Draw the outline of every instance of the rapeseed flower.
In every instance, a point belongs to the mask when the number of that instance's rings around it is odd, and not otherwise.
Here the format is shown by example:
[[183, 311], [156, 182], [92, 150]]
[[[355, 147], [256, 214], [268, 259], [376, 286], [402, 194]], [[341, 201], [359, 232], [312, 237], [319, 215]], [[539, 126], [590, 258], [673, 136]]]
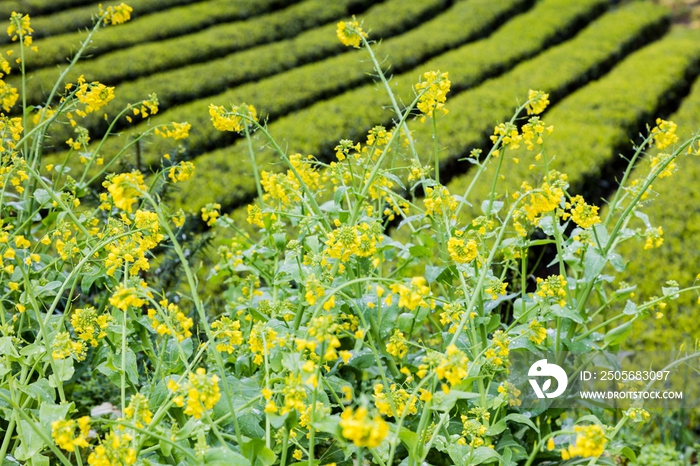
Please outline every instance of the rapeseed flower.
[[362, 29], [354, 14], [351, 21], [342, 21], [338, 23], [336, 33], [339, 40], [346, 46], [350, 46], [358, 48], [362, 42], [362, 38], [367, 38], [368, 36]]
[[422, 119], [424, 122], [425, 116], [434, 117], [436, 110], [441, 110], [445, 115], [449, 112], [444, 106], [447, 94], [450, 90], [451, 82], [448, 77], [448, 72], [442, 73], [438, 70], [425, 72], [421, 81], [415, 85], [415, 90], [420, 95], [417, 107], [425, 115]]
[[87, 448], [89, 446], [87, 440], [90, 429], [90, 416], [83, 416], [77, 420], [69, 419], [59, 419], [51, 423], [52, 436], [57, 446], [66, 451], [70, 452], [74, 452], [77, 447]]
[[359, 407], [356, 411], [352, 408], [347, 408], [341, 415], [340, 426], [342, 430], [342, 434], [345, 439], [352, 441], [355, 446], [374, 448], [378, 447], [386, 437], [389, 431], [389, 426], [380, 416], [375, 415], [370, 418], [367, 408], [363, 407]]
[[131, 213], [133, 205], [148, 189], [144, 182], [143, 174], [138, 171], [131, 171], [133, 172], [109, 176], [103, 184], [107, 189], [116, 207]]
[[598, 457], [604, 452], [607, 441], [603, 428], [597, 424], [592, 424], [587, 426], [575, 426], [576, 438], [575, 445], [571, 445], [566, 449], [562, 450], [561, 454], [563, 460], [568, 460], [576, 456], [585, 457]]
[[105, 15], [103, 20], [105, 25], [109, 24], [114, 25], [123, 24], [131, 19], [131, 13], [133, 12], [133, 8], [122, 2], [120, 5], [110, 6], [104, 11], [101, 4], [99, 6], [99, 16]]

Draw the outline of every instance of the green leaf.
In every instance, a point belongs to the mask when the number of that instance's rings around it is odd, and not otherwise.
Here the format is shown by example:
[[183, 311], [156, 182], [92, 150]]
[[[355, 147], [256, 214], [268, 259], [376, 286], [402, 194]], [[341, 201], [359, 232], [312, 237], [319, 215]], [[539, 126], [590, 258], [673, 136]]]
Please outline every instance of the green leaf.
[[255, 465], [266, 466], [272, 466], [275, 462], [277, 458], [275, 454], [265, 445], [265, 441], [261, 439], [253, 439], [242, 444], [241, 449], [245, 457], [252, 462], [253, 458], [255, 458]]
[[336, 190], [334, 194], [334, 201], [336, 205], [340, 206], [344, 197], [345, 197], [345, 193], [350, 189], [348, 186], [339, 186]]
[[431, 257], [432, 254], [430, 249], [424, 246], [422, 246], [414, 245], [409, 248], [409, 251], [412, 256], [416, 258], [425, 257]]
[[505, 418], [504, 418], [493, 424], [489, 427], [485, 435], [490, 437], [498, 435], [503, 432], [506, 428], [506, 422]]
[[639, 312], [637, 307], [635, 303], [629, 300], [628, 300], [623, 310], [623, 313], [627, 315], [634, 315], [638, 313]]
[[210, 448], [205, 455], [203, 463], [209, 466], [250, 466], [250, 461], [240, 454], [224, 448], [222, 447]]
[[0, 354], [14, 358], [19, 359], [21, 355], [17, 351], [12, 340], [12, 337], [8, 336], [0, 338]]
[[586, 253], [584, 261], [584, 274], [583, 278], [586, 283], [590, 282], [594, 280], [599, 276], [606, 264], [607, 260], [602, 256], [593, 248], [589, 248]]
[[427, 265], [425, 271], [425, 275], [426, 281], [430, 284], [437, 280], [441, 273], [448, 267], [442, 266], [431, 266]]
[[532, 428], [535, 432], [540, 433], [539, 428], [532, 422], [530, 418], [527, 417], [522, 414], [517, 413], [513, 413], [505, 416], [504, 420], [515, 422], [520, 424], [524, 424]]
[[637, 461], [637, 458], [635, 453], [630, 447], [626, 446], [622, 448], [621, 453], [626, 458], [634, 463], [638, 462]]
[[632, 322], [631, 320], [606, 333], [604, 340], [609, 346], [613, 346], [617, 345], [622, 342], [627, 338], [630, 333], [632, 329]]
[[61, 381], [65, 381], [70, 380], [74, 373], [73, 359], [69, 358], [70, 359], [55, 360], [54, 363], [55, 373], [49, 376], [49, 382], [50, 386], [56, 388]]
[[584, 321], [582, 317], [573, 309], [567, 305], [565, 306], [553, 305], [551, 308], [552, 312], [555, 316], [572, 320], [577, 323], [582, 324]]
[[480, 447], [473, 451], [471, 458], [470, 465], [478, 465], [480, 464], [496, 462], [500, 460], [501, 456], [500, 454], [490, 448], [486, 447]]
[[48, 402], [53, 403], [55, 398], [55, 391], [50, 385], [49, 381], [45, 378], [41, 378], [25, 387], [19, 387], [22, 391], [30, 396], [34, 399], [40, 402]]
[[41, 429], [41, 426], [37, 426], [36, 424], [31, 424], [25, 420], [20, 420], [21, 432], [21, 443], [14, 451], [15, 458], [21, 461], [26, 461], [38, 454], [45, 446], [45, 443], [35, 429]]
[[56, 405], [52, 403], [42, 402], [40, 406], [39, 414], [39, 418], [42, 425], [50, 426], [51, 423], [57, 420], [61, 419], [65, 419], [69, 412], [72, 407], [72, 403], [66, 404]]
[[406, 447], [409, 453], [409, 456], [415, 459], [415, 452], [420, 440], [420, 438], [418, 434], [402, 426], [399, 432], [399, 437]]

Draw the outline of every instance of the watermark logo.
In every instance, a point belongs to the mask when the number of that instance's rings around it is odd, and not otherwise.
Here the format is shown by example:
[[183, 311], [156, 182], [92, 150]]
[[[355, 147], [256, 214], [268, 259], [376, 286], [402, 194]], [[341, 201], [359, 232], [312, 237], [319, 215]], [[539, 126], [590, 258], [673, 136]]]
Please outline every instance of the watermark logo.
[[[538, 398], [555, 398], [563, 394], [567, 387], [568, 382], [566, 373], [561, 367], [556, 364], [549, 364], [546, 359], [542, 359], [532, 364], [528, 372], [528, 377], [549, 377], [541, 387], [535, 379], [528, 379]], [[549, 392], [552, 382], [552, 377], [557, 383], [556, 390]]]

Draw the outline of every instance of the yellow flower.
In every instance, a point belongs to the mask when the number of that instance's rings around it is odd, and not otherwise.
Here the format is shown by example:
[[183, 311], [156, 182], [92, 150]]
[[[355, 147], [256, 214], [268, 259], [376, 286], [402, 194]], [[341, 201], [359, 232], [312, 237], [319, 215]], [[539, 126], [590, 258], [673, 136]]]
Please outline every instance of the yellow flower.
[[534, 320], [530, 323], [529, 328], [533, 333], [529, 338], [532, 342], [539, 345], [546, 339], [547, 335], [547, 330], [538, 320]]
[[425, 80], [420, 82], [415, 85], [415, 89], [420, 95], [417, 107], [425, 116], [434, 117], [435, 110], [442, 110], [445, 115], [449, 111], [443, 107], [446, 100], [446, 95], [450, 90], [451, 82], [448, 77], [448, 72], [442, 73], [438, 70], [425, 72], [423, 76]]
[[137, 288], [132, 286], [130, 287], [122, 283], [121, 282], [115, 290], [109, 300], [111, 305], [125, 312], [131, 307], [139, 308], [147, 303], [145, 300], [139, 297]]
[[[384, 392], [384, 387], [381, 383], [374, 386], [374, 392], [373, 396], [376, 406], [380, 413], [389, 417], [393, 417], [394, 413], [391, 408], [392, 402], [397, 414], [397, 417], [401, 417], [404, 412], [408, 415], [412, 415], [417, 413], [417, 397], [411, 397], [405, 389], [401, 388], [397, 388], [397, 384], [392, 384], [388, 393]], [[408, 404], [409, 397], [411, 400]]]
[[562, 450], [562, 459], [569, 459], [576, 456], [587, 457], [598, 457], [604, 452], [607, 441], [602, 427], [597, 424], [593, 424], [586, 426], [575, 426], [574, 430], [576, 433], [576, 440], [575, 445], [569, 445], [568, 449]]
[[[434, 301], [430, 303], [425, 299], [430, 296], [431, 291], [425, 278], [420, 276], [411, 278], [410, 286], [407, 286], [401, 283], [390, 285], [391, 292], [399, 294], [399, 299], [398, 306], [413, 311], [419, 307], [430, 307], [431, 309], [435, 307]], [[387, 300], [391, 297], [389, 296]]]
[[173, 400], [177, 406], [181, 407], [185, 406], [184, 413], [198, 419], [202, 418], [205, 411], [213, 408], [220, 399], [220, 390], [218, 385], [219, 377], [215, 374], [210, 377], [206, 377], [206, 370], [203, 368], [198, 368], [194, 373], [190, 372], [187, 381], [184, 386], [180, 386], [171, 379], [168, 385], [168, 389], [179, 394]]
[[81, 340], [89, 343], [94, 347], [98, 345], [98, 341], [106, 336], [106, 329], [112, 319], [108, 314], [98, 315], [94, 306], [81, 309], [77, 309], [72, 313], [71, 322], [77, 337]]
[[655, 248], [659, 248], [663, 243], [663, 230], [661, 226], [655, 228], [648, 228], [646, 234], [647, 236], [646, 241], [644, 246], [644, 250]]
[[219, 209], [221, 209], [221, 205], [217, 203], [210, 203], [201, 208], [201, 216], [203, 221], [207, 222], [207, 226], [213, 226], [217, 219], [220, 215]]
[[108, 104], [114, 97], [114, 87], [108, 87], [98, 82], [86, 83], [83, 76], [81, 75], [78, 80], [78, 88], [74, 96], [82, 103], [86, 105], [83, 110], [76, 110], [76, 112], [79, 116], [83, 117], [90, 113], [95, 112]]
[[84, 360], [86, 356], [86, 348], [84, 342], [80, 341], [73, 341], [68, 332], [59, 332], [56, 336], [51, 346], [52, 348], [52, 357], [57, 360], [66, 359], [72, 356], [78, 361]]
[[344, 22], [344, 21], [337, 23], [337, 28], [336, 33], [339, 40], [346, 46], [359, 47], [362, 41], [362, 38], [366, 38], [369, 36], [362, 29], [359, 24], [354, 15], [353, 14], [352, 20]]
[[551, 304], [555, 303], [561, 306], [566, 305], [567, 291], [567, 285], [568, 287], [567, 279], [561, 275], [552, 275], [546, 278], [548, 279], [537, 278], [537, 282], [538, 288], [535, 294], [544, 299]]
[[171, 122], [172, 129], [168, 128], [168, 126], [163, 126], [154, 130], [154, 133], [164, 138], [171, 138], [175, 140], [185, 139], [189, 136], [189, 132], [191, 128], [191, 124], [184, 122], [180, 123], [176, 122]]
[[233, 131], [238, 132], [242, 131], [248, 123], [246, 118], [258, 121], [256, 109], [253, 106], [243, 103], [238, 106], [232, 106], [231, 111], [226, 111], [223, 106], [216, 106], [212, 104], [209, 107], [209, 112], [213, 124], [216, 129], [220, 131]]
[[99, 8], [100, 8], [99, 13], [100, 16], [105, 15], [103, 20], [105, 25], [109, 24], [114, 25], [122, 24], [130, 20], [133, 9], [129, 6], [124, 3], [119, 4], [121, 5], [111, 6], [107, 7], [106, 11], [102, 9], [102, 5], [100, 3]]
[[88, 464], [91, 466], [103, 466], [124, 465], [129, 466], [136, 463], [136, 453], [135, 449], [130, 447], [131, 442], [133, 439], [131, 435], [126, 433], [118, 433], [113, 431], [106, 435], [104, 439], [100, 445], [96, 446], [88, 458]]
[[129, 404], [124, 410], [125, 420], [136, 426], [136, 427], [143, 428], [149, 425], [152, 420], [152, 413], [148, 406], [148, 398], [141, 394], [137, 393], [131, 397]]
[[103, 184], [107, 189], [116, 207], [131, 213], [133, 205], [143, 193], [149, 190], [144, 183], [143, 175], [137, 171], [131, 171], [133, 172], [120, 174], [109, 177]]
[[546, 109], [550, 102], [548, 101], [549, 94], [545, 93], [542, 91], [529, 90], [528, 95], [528, 101], [526, 107], [528, 115], [532, 114], [536, 115], [542, 113]]
[[1, 104], [3, 108], [6, 112], [9, 112], [18, 100], [19, 96], [17, 89], [13, 87], [8, 83], [0, 79], [0, 98]]
[[389, 342], [386, 344], [386, 348], [387, 352], [391, 355], [399, 358], [403, 358], [408, 352], [407, 340], [402, 332], [397, 329], [390, 338]]
[[264, 355], [269, 354], [270, 349], [277, 343], [277, 334], [271, 327], [266, 327], [264, 322], [257, 322], [250, 331], [248, 342], [251, 353], [255, 355], [253, 362], [258, 365], [263, 364]]
[[445, 379], [452, 386], [454, 386], [461, 382], [468, 374], [467, 367], [469, 360], [464, 352], [459, 349], [453, 344], [452, 344], [447, 347], [446, 353], [441, 359], [436, 369], [436, 374], [439, 379]]
[[389, 431], [389, 426], [380, 416], [376, 415], [370, 418], [366, 407], [359, 407], [356, 411], [351, 408], [346, 409], [341, 415], [340, 426], [342, 430], [342, 434], [345, 439], [352, 441], [355, 446], [374, 448], [378, 447], [386, 437]]
[[10, 24], [7, 30], [7, 34], [12, 38], [12, 41], [17, 41], [22, 36], [25, 47], [31, 45], [32, 41], [31, 35], [34, 31], [30, 25], [30, 16], [27, 14], [24, 16], [16, 12], [12, 12], [10, 19]]
[[160, 335], [172, 335], [180, 342], [192, 335], [190, 330], [193, 326], [193, 320], [185, 315], [176, 304], [167, 302], [167, 300], [163, 300], [159, 302], [165, 311], [165, 319], [161, 320], [162, 318], [155, 309], [148, 309], [148, 315], [151, 320], [151, 324], [155, 331]]
[[571, 209], [571, 215], [574, 222], [582, 228], [589, 229], [594, 225], [600, 223], [600, 219], [598, 215], [599, 207], [586, 204], [582, 196], [578, 195], [573, 198], [572, 199], [571, 203], [567, 203], [567, 207]]
[[448, 241], [448, 251], [451, 257], [455, 262], [463, 264], [472, 262], [478, 256], [478, 249], [476, 241], [473, 239], [466, 240], [461, 238], [451, 237]]
[[426, 196], [423, 201], [426, 208], [425, 215], [428, 216], [439, 217], [446, 215], [451, 217], [456, 209], [458, 204], [455, 198], [452, 196], [447, 188], [443, 186], [439, 186], [434, 188], [430, 187], [426, 188]]
[[652, 129], [651, 134], [653, 137], [650, 142], [656, 144], [657, 149], [663, 149], [677, 142], [679, 137], [676, 134], [677, 125], [673, 122], [664, 120], [657, 118], [656, 122], [656, 126]]
[[175, 183], [187, 180], [193, 176], [195, 170], [195, 166], [192, 162], [186, 161], [171, 167], [169, 171], [169, 178]]
[[234, 321], [227, 316], [223, 316], [213, 323], [212, 323], [211, 327], [214, 331], [213, 336], [215, 341], [217, 342], [216, 347], [217, 351], [222, 352], [226, 351], [229, 354], [233, 353], [236, 347], [241, 345], [243, 342], [242, 333], [240, 330], [241, 326], [239, 321]]
[[88, 448], [87, 436], [90, 430], [90, 416], [85, 416], [80, 418], [76, 421], [71, 419], [59, 419], [51, 423], [52, 436], [57, 446], [66, 451], [70, 452], [74, 452], [76, 447]]

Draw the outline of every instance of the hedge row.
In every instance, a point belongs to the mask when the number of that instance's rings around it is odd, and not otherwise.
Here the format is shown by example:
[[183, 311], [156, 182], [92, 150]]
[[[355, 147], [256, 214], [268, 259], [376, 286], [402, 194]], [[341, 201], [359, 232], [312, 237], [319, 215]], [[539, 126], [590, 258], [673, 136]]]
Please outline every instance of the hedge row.
[[[34, 30], [33, 35], [34, 39], [65, 33], [71, 33], [82, 28], [89, 28], [94, 24], [93, 19], [99, 10], [98, 3], [91, 1], [88, 5], [76, 7], [68, 10], [64, 10], [45, 16], [37, 16], [31, 15], [31, 23]], [[166, 9], [195, 2], [196, 0], [132, 0], [127, 3], [134, 9], [131, 15], [134, 20], [139, 17], [151, 13], [156, 13]], [[0, 36], [0, 43], [9, 43], [12, 39], [4, 34]], [[25, 12], [25, 8], [10, 10]]]
[[[317, 61], [334, 54], [351, 50], [335, 39], [336, 21], [328, 25], [302, 33], [296, 38], [239, 52], [208, 62], [156, 74], [120, 84], [108, 109], [123, 109], [128, 103], [137, 101], [154, 92], [158, 95], [161, 110], [199, 98], [219, 93], [225, 89], [256, 80], [311, 62]], [[447, 4], [448, 0], [389, 0], [375, 6], [361, 15], [372, 27], [373, 34], [386, 38], [411, 28], [440, 12]], [[107, 131], [107, 125], [101, 115], [90, 115], [80, 123], [89, 129], [95, 138]], [[53, 134], [61, 142], [73, 136], [71, 127]], [[94, 70], [86, 76], [88, 80], [109, 74], [110, 70], [106, 66], [102, 71]], [[334, 67], [326, 64], [318, 68], [318, 73], [325, 73]], [[350, 80], [364, 79], [365, 75], [360, 71]], [[290, 78], [280, 78], [267, 85], [273, 85]], [[293, 98], [277, 91], [275, 95]], [[126, 121], [122, 126], [116, 126], [117, 131], [126, 125]], [[326, 80], [325, 85], [336, 84]], [[350, 60], [358, 61], [354, 55]]]
[[[638, 133], [645, 123], [653, 123], [660, 109], [661, 102], [672, 102], [688, 90], [688, 84], [700, 71], [700, 31], [677, 30], [661, 40], [629, 56], [603, 78], [584, 87], [563, 100], [544, 115], [544, 121], [555, 128], [545, 146], [550, 162], [550, 167], [568, 174], [569, 181], [578, 191], [588, 195], [588, 201], [600, 204], [600, 199], [591, 198], [591, 193], [601, 194], [600, 182], [620, 174], [613, 172], [620, 151], [629, 152], [631, 135]], [[520, 158], [520, 164], [513, 163], [508, 150], [502, 173], [507, 178], [496, 187], [500, 193], [511, 193], [517, 190], [523, 180], [534, 181], [529, 166], [534, 160], [535, 153], [517, 150], [513, 155]], [[491, 167], [474, 186], [471, 198], [476, 201], [489, 197], [495, 167]], [[472, 178], [468, 173], [453, 180], [448, 186], [461, 195]]]
[[[622, 56], [633, 46], [649, 40], [667, 26], [666, 10], [647, 4], [630, 5], [604, 16], [567, 43], [549, 50], [509, 72], [478, 87], [448, 99], [449, 115], [440, 121], [440, 145], [451, 148], [441, 156], [455, 158], [469, 148], [481, 144], [486, 131], [492, 129], [495, 122], [508, 116], [517, 97], [525, 95], [531, 84], [546, 84], [545, 88], [562, 95], [575, 84], [594, 78], [605, 69], [605, 64]], [[329, 156], [336, 141], [347, 136], [359, 140], [368, 127], [390, 120], [390, 113], [375, 110], [384, 99], [369, 87], [337, 98], [269, 125], [273, 135], [288, 137], [290, 150]], [[464, 55], [456, 51], [423, 65], [419, 69], [460, 70], [450, 74], [455, 88], [466, 87], [470, 82], [461, 82], [461, 76], [468, 76], [474, 84], [479, 81], [479, 70], [502, 67], [519, 57], [515, 52], [513, 56], [498, 55], [493, 51], [530, 46], [525, 39], [513, 43], [511, 34], [519, 27], [533, 35], [541, 29], [540, 48], [546, 41], [545, 28], [551, 28], [550, 34], [566, 25], [566, 12], [582, 4], [556, 0], [542, 2], [531, 12], [510, 22], [511, 30], [498, 31], [488, 40], [463, 49]], [[247, 174], [250, 169], [243, 143], [232, 148], [215, 152], [199, 158], [196, 163], [199, 168], [197, 182], [183, 188], [179, 200], [187, 209], [197, 210], [198, 206], [214, 200], [231, 207], [250, 199], [253, 186]], [[431, 142], [427, 125], [414, 124], [414, 134], [420, 139], [419, 146]], [[546, 18], [550, 16], [561, 18], [561, 24], [542, 20], [543, 28], [530, 28], [534, 18]], [[398, 80], [402, 89], [407, 89], [418, 74], [417, 70]], [[275, 159], [269, 152], [260, 152], [256, 157], [262, 163]], [[305, 120], [324, 122], [319, 129], [304, 124]], [[470, 125], [460, 125], [463, 120], [471, 121]], [[599, 4], [589, 3], [591, 10]], [[431, 150], [425, 149], [421, 153], [428, 154]]]
[[[111, 64], [110, 84], [159, 71], [200, 62], [239, 50], [293, 36], [309, 28], [317, 26], [346, 13], [358, 5], [368, 4], [371, 0], [339, 0], [331, 2], [320, 0], [304, 0], [287, 8], [242, 22], [234, 20], [248, 17], [252, 11], [267, 11], [274, 5], [278, 5], [280, 0], [246, 0], [242, 2], [215, 2], [209, 7], [196, 4], [163, 12], [159, 18], [152, 16], [135, 20], [119, 26], [104, 28], [95, 38], [87, 54], [94, 56], [112, 51], [109, 55], [98, 57], [101, 62]], [[76, 51], [80, 41], [86, 37], [84, 31], [34, 41], [40, 52], [27, 54], [25, 65], [29, 71], [62, 63]], [[230, 17], [232, 22], [215, 25], [200, 31], [202, 27], [217, 21], [211, 18]], [[84, 73], [83, 69], [90, 66], [90, 61], [86, 60], [70, 75], [74, 78]], [[56, 69], [46, 70], [54, 81], [60, 75]], [[199, 31], [188, 35], [173, 37], [192, 31]], [[39, 83], [46, 83], [42, 78], [37, 78]]]
[[9, 17], [14, 10], [24, 14], [37, 15], [48, 14], [70, 8], [82, 6], [88, 4], [94, 4], [94, 0], [3, 0], [0, 4], [0, 15], [3, 17]]
[[[639, 242], [633, 241], [622, 244], [618, 251], [626, 259], [630, 260], [626, 274], [628, 283], [638, 284], [638, 303], [652, 296], [661, 296], [661, 287], [667, 280], [674, 279], [683, 287], [691, 286], [700, 270], [697, 253], [700, 242], [700, 174], [700, 158], [696, 156], [681, 157], [678, 163], [679, 169], [673, 176], [655, 181], [652, 189], [659, 195], [643, 209], [654, 226], [661, 225], [666, 239], [659, 249], [643, 250]], [[700, 321], [697, 316], [698, 310], [697, 293], [683, 293], [678, 300], [672, 301], [663, 311], [664, 317], [659, 320], [638, 322], [634, 330], [641, 347], [658, 350], [670, 350], [670, 342], [677, 348], [680, 340], [692, 346], [700, 332]], [[668, 118], [678, 124], [678, 130], [681, 142], [694, 134], [700, 129], [700, 78], [694, 84], [690, 93], [675, 114]], [[632, 174], [635, 178], [647, 174], [649, 167], [645, 162]], [[645, 228], [638, 221], [633, 227]]]
[[[126, 134], [142, 133], [149, 125], [168, 123], [172, 121], [188, 121], [192, 126], [189, 137], [185, 142], [190, 157], [211, 149], [229, 144], [236, 137], [231, 133], [220, 133], [213, 128], [208, 112], [208, 105], [213, 102], [219, 104], [238, 103], [244, 100], [253, 103], [264, 115], [275, 118], [313, 103], [319, 100], [370, 80], [368, 74], [372, 68], [362, 51], [353, 51], [316, 63], [310, 64], [264, 80], [239, 87], [206, 99], [201, 99], [172, 109], [136, 126]], [[392, 70], [405, 69], [415, 65], [416, 60], [421, 60], [484, 34], [506, 15], [510, 15], [527, 5], [527, 0], [471, 0], [458, 2], [443, 14], [398, 37], [383, 41], [379, 52], [381, 57], [389, 53]], [[162, 154], [175, 148], [177, 143], [158, 138], [141, 151], [146, 162], [157, 161]], [[113, 154], [124, 144], [120, 138], [114, 138], [103, 147], [103, 154]], [[420, 1], [405, 1], [404, 6], [414, 11], [420, 7]], [[334, 34], [325, 39], [330, 42], [337, 41]], [[365, 17], [365, 24], [369, 26], [372, 20]], [[372, 102], [368, 107], [376, 108], [379, 104]], [[433, 6], [438, 7], [444, 4], [439, 0]], [[365, 89], [375, 89], [373, 83]], [[358, 109], [358, 113], [369, 109]], [[411, 19], [410, 13], [404, 19]]]

